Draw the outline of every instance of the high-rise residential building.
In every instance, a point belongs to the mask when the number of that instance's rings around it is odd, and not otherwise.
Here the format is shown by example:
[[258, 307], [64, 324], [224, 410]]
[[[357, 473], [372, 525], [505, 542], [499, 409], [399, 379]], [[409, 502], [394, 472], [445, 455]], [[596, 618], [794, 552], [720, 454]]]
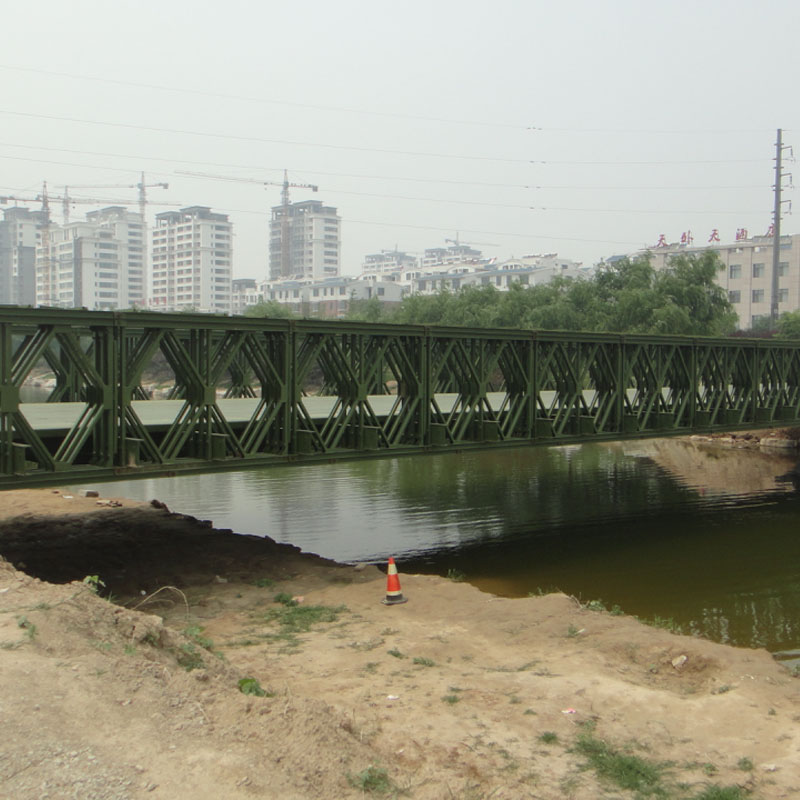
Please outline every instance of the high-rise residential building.
[[209, 207], [193, 206], [174, 211], [157, 214], [152, 239], [152, 277], [150, 302], [153, 309], [166, 311], [192, 310], [231, 314], [232, 258], [232, 226], [227, 215], [212, 212]]
[[146, 250], [147, 238], [146, 223], [141, 213], [129, 211], [123, 207], [114, 206], [86, 214], [87, 221], [98, 224], [101, 230], [112, 232], [112, 236], [118, 243], [118, 258], [119, 270], [118, 281], [120, 294], [119, 301], [119, 308], [138, 307], [145, 307], [147, 298]]
[[340, 238], [341, 220], [335, 207], [325, 205], [319, 201], [306, 201], [273, 207], [270, 225], [270, 251], [269, 276], [271, 281], [290, 279], [308, 279], [317, 280], [340, 275], [341, 243]]
[[26, 208], [14, 207], [4, 211], [4, 218], [0, 223], [0, 304], [31, 305], [36, 304], [36, 276], [35, 269], [36, 247], [40, 234], [40, 227], [45, 218], [43, 211], [31, 211]]
[[[669, 263], [670, 257], [684, 253], [697, 254], [710, 249], [718, 254], [722, 265], [716, 276], [716, 282], [727, 291], [728, 297], [737, 314], [740, 330], [750, 329], [761, 318], [770, 316], [772, 295], [772, 280], [774, 241], [772, 235], [748, 237], [746, 231], [740, 231], [736, 241], [727, 244], [717, 241], [705, 246], [694, 247], [690, 244], [663, 244], [650, 250], [653, 266], [660, 270]], [[778, 314], [800, 309], [800, 234], [780, 236], [778, 264]]]
[[68, 308], [81, 307], [100, 310], [123, 309], [145, 305], [145, 297], [143, 245], [144, 241], [144, 224], [140, 216], [118, 205], [87, 214], [87, 219], [60, 226], [52, 222], [42, 228], [36, 255], [36, 305]]

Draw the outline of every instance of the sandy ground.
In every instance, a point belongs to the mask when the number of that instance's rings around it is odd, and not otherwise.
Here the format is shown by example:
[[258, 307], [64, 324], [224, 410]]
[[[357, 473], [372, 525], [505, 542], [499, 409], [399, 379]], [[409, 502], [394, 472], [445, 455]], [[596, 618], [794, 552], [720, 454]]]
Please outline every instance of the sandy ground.
[[[238, 536], [162, 508], [121, 501], [121, 507], [99, 506], [96, 500], [42, 490], [1, 492], [0, 496], [0, 604], [0, 797], [9, 798], [120, 800], [124, 798], [269, 798], [297, 800], [406, 796], [423, 800], [525, 798], [791, 798], [800, 796], [800, 682], [762, 650], [737, 649], [648, 627], [631, 618], [589, 608], [560, 593], [511, 601], [443, 578], [399, 574], [407, 604], [383, 606], [387, 579], [377, 568], [340, 566], [267, 540]], [[621, 788], [588, 753], [592, 749], [633, 757], [624, 763], [661, 765], [661, 778], [637, 790]], [[81, 579], [95, 574], [115, 597], [110, 602]], [[240, 692], [242, 678], [255, 678], [264, 697]], [[728, 787], [729, 794], [709, 794], [713, 786]]]

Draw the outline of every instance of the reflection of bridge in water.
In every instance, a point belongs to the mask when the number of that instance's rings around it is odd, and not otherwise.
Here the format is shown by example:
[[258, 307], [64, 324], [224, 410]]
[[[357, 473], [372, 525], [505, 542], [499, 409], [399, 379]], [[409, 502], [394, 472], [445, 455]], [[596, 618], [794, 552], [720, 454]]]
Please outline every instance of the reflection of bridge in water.
[[[0, 487], [204, 471], [444, 450], [623, 439], [776, 426], [800, 423], [800, 346], [789, 342], [382, 325], [340, 322], [268, 320], [181, 314], [116, 313], [3, 307], [0, 316]], [[20, 402], [22, 384], [48, 370], [56, 379], [46, 403]], [[142, 385], [155, 375], [170, 385], [167, 400], [151, 400]]]

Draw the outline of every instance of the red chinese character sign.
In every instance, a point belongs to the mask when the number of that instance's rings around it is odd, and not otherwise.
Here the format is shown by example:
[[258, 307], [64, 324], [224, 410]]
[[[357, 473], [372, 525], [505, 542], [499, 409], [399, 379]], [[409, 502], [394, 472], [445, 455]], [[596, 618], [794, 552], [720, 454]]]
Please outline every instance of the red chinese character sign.
[[748, 231], [744, 228], [739, 228], [736, 232], [735, 241], [742, 241], [747, 240], [748, 236]]
[[683, 245], [691, 245], [693, 241], [693, 236], [690, 230], [689, 231], [683, 232], [681, 236], [680, 243]]
[[660, 248], [663, 247], [668, 247], [669, 245], [666, 239], [665, 234], [661, 233], [659, 237], [656, 247]]
[[709, 237], [708, 242], [720, 242], [720, 238], [719, 236], [718, 229], [714, 228], [711, 233]]

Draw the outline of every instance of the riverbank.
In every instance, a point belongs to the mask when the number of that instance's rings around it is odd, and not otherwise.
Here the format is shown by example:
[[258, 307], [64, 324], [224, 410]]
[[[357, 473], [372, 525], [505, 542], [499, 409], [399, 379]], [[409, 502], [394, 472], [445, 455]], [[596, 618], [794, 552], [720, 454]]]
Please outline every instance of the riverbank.
[[[41, 491], [0, 493], [0, 550], [11, 563], [0, 563], [0, 699], [5, 741], [0, 766], [4, 791], [17, 799], [78, 796], [106, 800], [129, 798], [277, 798], [297, 800], [403, 795], [424, 800], [635, 797], [615, 781], [637, 780], [641, 789], [676, 798], [711, 797], [709, 786], [729, 787], [728, 797], [789, 798], [800, 793], [800, 733], [795, 722], [800, 683], [764, 651], [734, 648], [653, 628], [558, 594], [512, 600], [489, 595], [460, 582], [400, 573], [406, 605], [384, 606], [385, 576], [374, 567], [344, 567], [261, 538], [237, 536], [163, 508]], [[94, 590], [114, 594], [110, 603]]]

